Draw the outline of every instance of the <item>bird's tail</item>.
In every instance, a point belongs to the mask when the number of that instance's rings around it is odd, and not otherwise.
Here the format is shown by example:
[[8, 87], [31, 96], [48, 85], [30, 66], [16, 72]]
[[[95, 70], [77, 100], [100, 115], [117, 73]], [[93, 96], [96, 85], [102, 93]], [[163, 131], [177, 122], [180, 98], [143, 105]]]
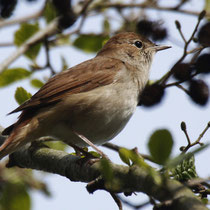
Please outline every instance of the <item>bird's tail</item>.
[[15, 131], [13, 131], [8, 137], [5, 141], [0, 147], [0, 160], [6, 156], [16, 151], [17, 150], [23, 145], [27, 143], [27, 140], [25, 135], [21, 135], [23, 134], [23, 130], [22, 133], [20, 130], [18, 133]]
[[4, 157], [14, 152], [20, 148], [23, 145], [29, 142], [28, 139], [29, 141], [28, 131], [27, 126], [25, 126], [22, 124], [13, 129], [9, 136], [8, 137], [0, 147], [0, 160]]
[[12, 132], [11, 134], [0, 147], [0, 160], [4, 157], [10, 154], [15, 151], [18, 147], [18, 141], [16, 137], [15, 133]]

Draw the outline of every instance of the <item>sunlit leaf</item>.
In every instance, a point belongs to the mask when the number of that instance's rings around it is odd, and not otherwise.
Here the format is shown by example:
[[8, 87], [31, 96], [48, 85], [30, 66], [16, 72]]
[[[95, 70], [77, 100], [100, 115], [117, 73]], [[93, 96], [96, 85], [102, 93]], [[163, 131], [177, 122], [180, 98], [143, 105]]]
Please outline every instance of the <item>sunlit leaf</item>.
[[104, 32], [109, 33], [110, 31], [110, 24], [108, 20], [109, 19], [105, 19], [103, 23], [103, 26]]
[[130, 150], [129, 150], [125, 148], [120, 148], [119, 151], [119, 155], [122, 161], [128, 165], [130, 166], [131, 165], [130, 158]]
[[107, 36], [92, 34], [82, 34], [84, 35], [80, 35], [73, 43], [74, 46], [86, 52], [98, 52], [102, 47], [104, 43], [109, 37]]
[[57, 12], [55, 7], [51, 1], [47, 1], [44, 12], [43, 14], [47, 23], [51, 22], [51, 21], [57, 17]]
[[22, 87], [18, 87], [16, 90], [15, 94], [15, 98], [17, 102], [19, 105], [26, 101], [26, 100], [30, 99], [32, 95], [30, 95], [32, 94], [28, 92]]
[[67, 61], [64, 56], [61, 56], [62, 68], [63, 71], [68, 69], [69, 65], [68, 65]]
[[53, 44], [52, 42], [52, 46], [59, 46], [66, 45], [70, 45], [70, 37], [62, 34], [58, 34], [57, 37], [57, 38]]
[[0, 87], [3, 87], [13, 83], [14, 82], [15, 82], [22, 79], [29, 77], [31, 74], [31, 72], [23, 68], [10, 68], [12, 69], [8, 69], [4, 71], [0, 74]]
[[45, 142], [45, 144], [51, 148], [56, 150], [60, 150], [65, 151], [65, 150], [67, 146], [67, 145], [60, 141], [48, 141], [50, 142]]
[[103, 157], [100, 161], [101, 165], [101, 171], [102, 175], [106, 181], [111, 181], [113, 177], [113, 170], [112, 170], [110, 162], [106, 159], [104, 158]]
[[148, 144], [149, 150], [151, 155], [156, 163], [160, 164], [164, 164], [168, 159], [171, 153], [173, 144], [173, 139], [171, 134], [168, 130], [164, 129], [160, 130], [158, 130], [153, 133], [150, 138]]
[[87, 153], [89, 153], [96, 158], [100, 158], [100, 154], [94, 151], [90, 151]]
[[31, 85], [36, 88], [41, 88], [44, 84], [41, 80], [37, 79], [32, 79], [30, 82]]
[[[20, 46], [28, 39], [37, 32], [39, 31], [39, 27], [38, 23], [32, 24], [26, 23], [22, 23], [19, 29], [15, 32], [14, 37], [14, 41], [15, 45]], [[41, 47], [41, 43], [37, 43], [29, 48], [25, 54], [27, 57], [33, 60], [36, 58], [39, 52]]]
[[205, 8], [206, 13], [209, 13], [210, 11], [210, 0], [206, 0], [205, 3], [204, 10]]
[[0, 209], [3, 210], [30, 210], [31, 206], [31, 200], [29, 195], [27, 191], [25, 186], [21, 184], [11, 184], [9, 183], [4, 186], [3, 190], [0, 196]]
[[195, 161], [193, 153], [192, 156], [190, 156], [182, 160], [180, 164], [179, 164], [174, 168], [171, 169], [171, 177], [172, 175], [174, 179], [181, 181], [186, 181], [190, 179], [196, 178], [198, 177], [197, 174], [195, 166]]

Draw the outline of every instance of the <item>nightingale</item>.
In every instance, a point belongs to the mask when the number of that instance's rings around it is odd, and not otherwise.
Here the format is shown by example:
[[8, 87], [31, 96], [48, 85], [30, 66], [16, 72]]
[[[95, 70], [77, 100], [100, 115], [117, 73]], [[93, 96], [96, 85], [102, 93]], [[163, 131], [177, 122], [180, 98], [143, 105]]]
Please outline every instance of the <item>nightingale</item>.
[[163, 50], [169, 48], [169, 46], [158, 46], [142, 36], [131, 32], [123, 32], [111, 37], [94, 58], [86, 61], [75, 66], [54, 76], [37, 92], [28, 100], [9, 114], [22, 111], [17, 122], [5, 129], [2, 134], [9, 136], [0, 147], [0, 159], [9, 154], [17, 150], [27, 143], [32, 142], [44, 136], [50, 136], [66, 143], [74, 147], [74, 145], [78, 147], [87, 146], [82, 136], [89, 140], [93, 144], [100, 145], [114, 138], [125, 126], [135, 111], [140, 96], [149, 78], [149, 70], [154, 56], [157, 51]]

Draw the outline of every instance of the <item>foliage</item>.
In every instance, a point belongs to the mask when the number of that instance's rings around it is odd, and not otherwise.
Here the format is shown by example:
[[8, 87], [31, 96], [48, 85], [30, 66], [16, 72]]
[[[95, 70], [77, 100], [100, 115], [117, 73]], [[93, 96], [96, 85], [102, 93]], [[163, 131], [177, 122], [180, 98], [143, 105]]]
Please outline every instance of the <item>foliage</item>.
[[23, 68], [10, 68], [12, 69], [7, 69], [3, 71], [0, 75], [0, 87], [4, 87], [13, 83], [19, 80], [21, 80], [27, 78], [31, 75], [31, 72]]
[[149, 140], [148, 145], [150, 152], [151, 155], [154, 161], [155, 162], [159, 164], [163, 164], [168, 160], [172, 150], [173, 143], [173, 139], [171, 134], [168, 130], [164, 129], [160, 130], [158, 130], [154, 132], [151, 136]]
[[82, 34], [84, 35], [80, 35], [73, 43], [74, 46], [86, 52], [98, 52], [102, 47], [105, 41], [108, 40], [108, 36], [99, 35], [91, 34]]
[[[170, 39], [171, 35], [165, 20], [161, 19], [161, 14], [157, 19], [152, 19], [150, 13], [147, 13], [147, 8], [151, 8], [151, 2], [154, 10], [164, 10], [159, 1], [145, 1], [139, 8], [137, 4], [134, 9], [128, 5], [134, 2], [130, 1], [125, 5], [123, 1], [119, 1], [112, 5], [113, 1], [108, 2], [98, 1], [91, 3], [91, 1], [83, 1], [70, 5], [71, 1], [49, 0], [46, 3], [38, 16], [21, 21], [14, 35], [14, 45], [19, 49], [25, 45], [29, 39], [58, 19], [58, 26], [54, 32], [46, 35], [36, 42], [31, 44], [28, 50], [23, 53], [26, 59], [29, 63], [27, 68], [18, 67], [14, 62], [14, 67], [7, 66], [4, 70], [0, 72], [0, 87], [4, 88], [22, 80], [29, 81], [32, 87], [38, 89], [42, 87], [48, 78], [33, 77], [35, 72], [49, 70], [52, 76], [55, 73], [54, 68], [54, 56], [52, 52], [62, 45], [67, 48], [71, 46], [85, 53], [97, 53], [108, 39], [114, 34], [123, 31], [133, 31], [143, 34], [154, 41], [164, 41], [168, 38]], [[210, 41], [210, 0], [204, 0], [204, 11], [197, 15], [197, 22], [192, 30], [184, 34], [183, 26], [181, 21], [176, 20], [173, 27], [176, 28], [183, 42], [183, 53], [171, 66], [166, 73], [153, 81], [149, 81], [140, 99], [139, 104], [148, 108], [152, 108], [160, 104], [170, 87], [177, 87], [187, 95], [190, 101], [202, 107], [209, 105], [209, 85], [207, 81], [210, 72], [209, 63], [210, 55], [209, 51]], [[206, 147], [201, 143], [201, 139], [210, 126], [209, 124], [195, 141], [191, 142], [187, 133], [185, 124], [182, 124], [182, 130], [185, 134], [187, 141], [187, 145], [180, 148], [180, 153], [173, 157], [172, 151], [175, 140], [169, 130], [165, 129], [157, 129], [149, 136], [147, 147], [150, 155], [144, 155], [138, 152], [137, 149], [129, 149], [122, 147], [118, 148], [119, 156], [122, 162], [128, 166], [131, 171], [135, 165], [144, 170], [160, 185], [166, 179], [175, 179], [181, 182], [190, 182], [199, 178], [195, 166], [196, 157], [195, 155]], [[35, 189], [49, 195], [46, 184], [36, 179], [32, 171], [23, 172], [24, 170], [18, 168], [17, 171], [0, 166], [1, 171], [0, 176], [1, 183], [0, 194], [0, 209], [5, 210], [31, 210], [31, 204], [30, 190]], [[107, 187], [113, 186], [117, 190], [120, 184], [112, 169], [112, 163], [103, 158], [100, 161], [100, 168], [101, 176], [106, 182]], [[20, 1], [14, 0], [8, 1], [4, 0], [0, 2], [0, 14], [1, 18], [12, 18]], [[91, 20], [92, 16], [101, 17], [101, 30], [89, 31], [89, 33], [85, 33], [85, 26], [86, 20]], [[19, 105], [30, 99], [32, 95], [25, 89], [21, 86], [16, 88], [15, 95], [15, 99]], [[192, 0], [186, 1], [179, 0], [175, 6], [168, 7], [168, 12], [191, 13], [189, 11], [182, 9], [184, 4], [188, 4]], [[198, 185], [191, 186], [192, 190], [207, 202], [206, 198], [209, 191], [209, 185], [202, 185], [202, 190], [198, 190]], [[67, 70], [70, 64], [66, 61], [73, 59], [73, 55], [61, 55], [59, 58], [61, 65], [59, 71]], [[46, 146], [59, 150], [65, 151], [67, 147], [64, 143], [51, 141], [45, 143]], [[190, 152], [187, 150], [196, 145], [200, 145], [199, 149], [194, 150]], [[95, 152], [88, 152], [95, 157], [99, 157], [99, 154]], [[38, 61], [41, 56], [45, 58], [45, 63]], [[113, 23], [116, 18], [119, 26], [115, 27]], [[156, 168], [152, 167], [148, 161], [155, 163]], [[31, 1], [36, 5], [36, 0], [27, 0], [30, 4]], [[155, 201], [150, 203], [156, 207]], [[111, 17], [114, 10], [115, 18]], [[45, 50], [41, 51], [42, 45]], [[15, 174], [12, 178], [10, 174]]]
[[[22, 45], [25, 42], [33, 35], [38, 31], [39, 31], [39, 24], [37, 23], [33, 24], [27, 23], [22, 23], [19, 29], [15, 32], [14, 37], [14, 42], [18, 47]], [[32, 46], [31, 46], [29, 50], [25, 53], [26, 56], [32, 60], [35, 60], [41, 48], [41, 43], [39, 43]]]
[[16, 102], [20, 105], [26, 101], [26, 100], [30, 99], [32, 95], [28, 92], [22, 87], [18, 87], [15, 92], [15, 96]]
[[30, 82], [32, 86], [39, 89], [40, 88], [45, 84], [40, 80], [38, 79], [32, 79]]

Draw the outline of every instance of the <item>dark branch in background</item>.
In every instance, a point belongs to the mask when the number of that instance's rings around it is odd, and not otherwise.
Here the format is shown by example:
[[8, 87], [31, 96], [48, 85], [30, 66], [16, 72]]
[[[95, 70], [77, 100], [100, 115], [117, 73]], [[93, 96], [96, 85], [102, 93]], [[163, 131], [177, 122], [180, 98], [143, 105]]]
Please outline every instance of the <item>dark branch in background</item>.
[[[185, 38], [181, 30], [181, 26], [179, 22], [177, 20], [175, 23], [178, 30], [179, 31], [182, 38], [185, 44], [184, 47], [183, 54], [179, 60], [178, 60], [174, 66], [182, 62], [189, 53], [187, 50], [189, 46], [189, 45], [193, 39], [195, 34], [202, 19], [206, 14], [205, 10], [204, 12], [203, 10], [199, 15], [197, 23], [189, 39], [187, 41]], [[167, 81], [174, 72], [174, 68], [173, 68], [165, 74], [161, 79], [156, 82], [159, 83], [162, 85], [165, 85]], [[199, 17], [203, 16], [202, 17], [202, 18]]]
[[56, 73], [54, 69], [53, 70], [53, 66], [52, 66], [50, 61], [50, 57], [49, 52], [50, 54], [49, 47], [49, 43], [47, 37], [45, 37], [44, 42], [45, 49], [46, 55], [46, 63], [47, 61], [45, 68], [49, 67], [48, 68], [50, 69], [51, 75], [54, 75]]
[[[83, 24], [84, 19], [86, 15], [86, 9], [87, 11], [89, 5], [91, 4], [92, 0], [88, 0], [84, 5], [80, 12], [77, 14], [74, 13], [71, 6], [71, 1], [64, 1], [63, 5], [59, 0], [53, 0], [53, 2], [57, 9], [60, 16], [58, 16], [60, 17], [55, 19], [43, 29], [39, 31], [30, 38], [13, 53], [6, 59], [0, 64], [0, 73], [5, 69], [19, 57], [25, 53], [30, 47], [39, 42], [42, 42], [45, 38], [46, 37], [54, 35], [58, 33], [62, 30], [72, 26], [80, 15], [83, 15], [84, 17], [82, 20], [81, 24]], [[12, 21], [7, 21], [2, 22], [2, 26], [0, 22], [0, 27], [25, 22], [32, 19], [41, 17], [42, 14], [44, 9], [41, 9], [39, 12], [34, 15], [28, 16], [20, 19], [16, 19]], [[52, 68], [52, 67], [49, 61], [51, 60], [47, 60], [47, 64], [53, 73]], [[49, 58], [49, 54], [48, 46], [44, 45], [48, 48], [46, 48], [47, 54], [47, 58]], [[71, 33], [67, 35], [69, 35], [73, 33], [79, 32], [79, 28], [73, 32], [69, 32]]]
[[42, 9], [37, 12], [36, 12], [33, 14], [26, 16], [14, 19], [8, 20], [0, 21], [0, 28], [3, 27], [12, 26], [10, 25], [20, 24], [24, 22], [28, 22], [27, 21], [40, 18], [40, 17], [43, 13], [44, 12], [44, 8], [42, 8]]
[[[128, 8], [136, 8], [147, 9], [151, 9], [163, 11], [167, 11], [176, 12], [184, 14], [192, 15], [196, 15], [196, 16], [200, 14], [199, 12], [191, 11], [189, 10], [179, 9], [172, 7], [168, 7], [158, 6], [157, 4], [153, 4], [146, 2], [147, 3], [134, 4], [130, 4], [112, 3], [101, 3], [97, 5], [95, 5], [95, 9], [113, 8], [119, 9]], [[207, 12], [206, 17], [210, 17], [210, 13], [208, 13]]]
[[122, 205], [121, 200], [119, 198], [115, 193], [110, 192], [110, 194], [117, 205], [119, 209], [120, 210], [124, 209], [122, 207]]
[[90, 193], [92, 193], [100, 188], [112, 193], [129, 192], [142, 192], [153, 197], [153, 198], [162, 202], [170, 201], [170, 209], [175, 209], [183, 210], [181, 209], [190, 210], [205, 210], [207, 209], [198, 198], [194, 195], [192, 191], [177, 181], [169, 179], [163, 179], [159, 177], [162, 181], [158, 181], [157, 176], [155, 177], [147, 170], [145, 168], [134, 165], [130, 167], [110, 163], [114, 176], [113, 180], [110, 183], [101, 177], [101, 164], [99, 160], [92, 164], [88, 161], [61, 151], [50, 149], [45, 146], [40, 145], [38, 146], [29, 148], [25, 147], [11, 155], [8, 166], [18, 166], [24, 168], [28, 168], [40, 170], [47, 172], [54, 173], [67, 177], [72, 181], [89, 182], [87, 189]]
[[139, 204], [132, 204], [131, 202], [127, 201], [121, 197], [119, 195], [119, 198], [123, 204], [124, 204], [134, 209], [139, 209], [143, 208], [148, 205], [151, 203], [149, 201]]
[[14, 43], [12, 42], [2, 42], [1, 44], [0, 42], [0, 47], [9, 47], [14, 46]]

